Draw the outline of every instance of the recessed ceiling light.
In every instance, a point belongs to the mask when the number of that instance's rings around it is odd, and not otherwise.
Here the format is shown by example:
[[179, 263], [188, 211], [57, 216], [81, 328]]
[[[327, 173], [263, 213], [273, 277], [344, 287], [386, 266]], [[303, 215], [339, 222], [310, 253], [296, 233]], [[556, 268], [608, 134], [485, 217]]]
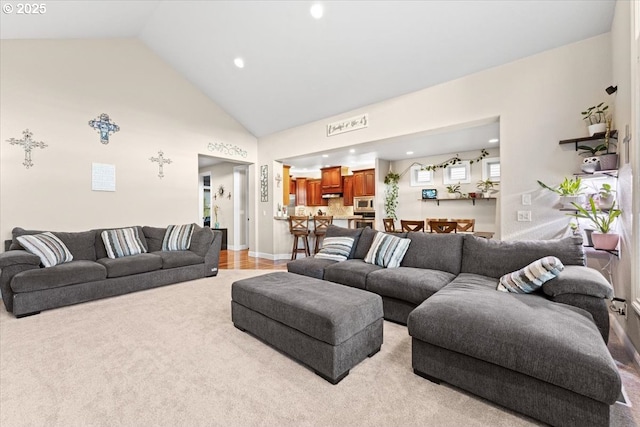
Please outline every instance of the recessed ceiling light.
[[349, 152], [351, 153], [355, 153], [355, 149], [350, 149]]
[[323, 5], [319, 3], [315, 3], [310, 9], [310, 12], [313, 18], [318, 19], [322, 18], [323, 14]]
[[329, 164], [325, 164], [325, 167], [330, 167], [330, 165]]
[[495, 138], [491, 139], [487, 142], [491, 143], [495, 143], [499, 142], [499, 139]]
[[238, 57], [234, 59], [234, 64], [239, 68], [244, 68], [244, 60], [242, 58]]
[[407, 151], [406, 153], [407, 155], [411, 155], [415, 153], [412, 151]]
[[330, 156], [327, 154], [323, 154], [322, 156], [323, 158], [327, 158]]

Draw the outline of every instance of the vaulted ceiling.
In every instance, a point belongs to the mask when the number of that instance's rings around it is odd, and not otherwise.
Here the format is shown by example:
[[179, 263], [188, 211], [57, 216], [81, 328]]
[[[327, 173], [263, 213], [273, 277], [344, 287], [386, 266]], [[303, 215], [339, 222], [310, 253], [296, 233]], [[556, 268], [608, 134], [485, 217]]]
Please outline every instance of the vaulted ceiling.
[[[520, 0], [400, 1], [112, 1], [91, 0], [87, 1], [46, 1], [46, 12], [38, 15], [27, 15], [5, 10], [0, 15], [0, 38], [8, 39], [138, 38], [215, 102], [258, 137], [346, 112], [352, 109], [411, 92], [550, 49], [611, 31], [615, 0], [525, 1]], [[310, 13], [310, 6], [320, 2], [324, 7], [324, 17], [315, 20]], [[241, 70], [234, 65], [234, 58], [243, 58], [245, 65]], [[2, 2], [16, 7], [17, 2]]]

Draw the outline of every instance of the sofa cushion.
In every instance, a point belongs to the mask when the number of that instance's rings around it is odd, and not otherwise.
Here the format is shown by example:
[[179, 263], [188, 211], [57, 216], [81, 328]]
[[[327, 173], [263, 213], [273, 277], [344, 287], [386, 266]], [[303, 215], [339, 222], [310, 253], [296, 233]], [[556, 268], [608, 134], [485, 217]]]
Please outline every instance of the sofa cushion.
[[[95, 250], [96, 235], [95, 231], [67, 232], [60, 232], [54, 231], [51, 233], [61, 240], [69, 250], [72, 255], [74, 260], [87, 260], [96, 261], [96, 248]], [[12, 242], [10, 246], [10, 250], [19, 249], [24, 249], [17, 240], [18, 236], [43, 233], [43, 231], [33, 230], [26, 230], [16, 226], [12, 231]]]
[[[203, 257], [207, 254], [211, 246], [215, 236], [214, 232], [211, 228], [207, 227], [202, 227], [195, 225], [192, 237], [191, 239], [190, 250], [191, 251]], [[218, 233], [222, 233], [219, 230]]]
[[[107, 251], [104, 243], [101, 237], [101, 233], [106, 230], [113, 230], [113, 228], [104, 228], [100, 229], [92, 230], [96, 233], [95, 246], [96, 255], [97, 259], [99, 259], [108, 257]], [[138, 237], [145, 249], [144, 253], [145, 252], [149, 252], [147, 244], [146, 239], [142, 230], [142, 227], [138, 226], [131, 227], [121, 227], [124, 228], [135, 228], [138, 233]]]
[[412, 241], [403, 259], [401, 265], [405, 267], [410, 267], [445, 271], [456, 275], [460, 273], [462, 259], [464, 236], [460, 234], [443, 234], [416, 232], [408, 232], [407, 237]]
[[370, 227], [366, 227], [358, 230], [362, 230], [360, 236], [358, 240], [354, 245], [354, 250], [352, 253], [352, 258], [357, 259], [364, 259], [368, 252], [374, 239], [377, 232]]
[[158, 256], [154, 254], [143, 253], [129, 256], [112, 259], [113, 258], [100, 258], [97, 262], [103, 265], [107, 270], [107, 276], [109, 278], [126, 276], [158, 270], [162, 268], [162, 259]]
[[613, 287], [598, 270], [583, 266], [565, 266], [565, 269], [555, 278], [543, 284], [542, 288], [544, 293], [550, 296], [554, 297], [567, 294], [578, 294], [592, 296], [598, 298], [612, 298], [614, 294]]
[[182, 251], [189, 250], [192, 236], [195, 224], [174, 225], [169, 225], [166, 230], [162, 245], [162, 251]]
[[376, 293], [382, 296], [395, 298], [400, 300], [409, 302], [418, 305], [452, 281], [457, 276], [447, 272], [435, 270], [406, 267], [400, 267], [392, 269], [382, 269], [371, 272], [367, 277], [366, 282], [366, 290]]
[[153, 255], [160, 257], [162, 261], [162, 268], [167, 269], [186, 266], [200, 264], [204, 264], [204, 257], [198, 255], [191, 251], [187, 250], [188, 251], [162, 251], [154, 252]]
[[361, 236], [364, 230], [360, 228], [356, 229], [352, 229], [336, 226], [332, 224], [327, 227], [325, 238], [330, 237], [352, 237], [354, 240], [351, 251], [347, 259], [355, 258], [356, 249]]
[[375, 237], [367, 254], [364, 259], [365, 262], [387, 268], [398, 268], [411, 242], [411, 240], [384, 233], [378, 232]]
[[144, 235], [147, 243], [147, 248], [149, 253], [163, 250], [162, 249], [162, 243], [166, 232], [166, 228], [145, 226], [142, 229]]
[[15, 275], [11, 282], [11, 288], [15, 293], [28, 292], [60, 287], [75, 284], [101, 280], [107, 278], [107, 272], [104, 266], [96, 262], [85, 260], [75, 260], [68, 263], [60, 264], [53, 267], [35, 269], [24, 271]]
[[558, 258], [551, 256], [542, 258], [515, 272], [506, 274], [501, 277], [497, 286], [497, 291], [520, 293], [531, 293], [537, 291], [546, 282], [556, 277], [565, 268]]
[[620, 379], [614, 362], [590, 314], [584, 310], [567, 305], [555, 303], [538, 294], [522, 294], [495, 292], [495, 278], [462, 273], [453, 281], [421, 304], [409, 315], [408, 324], [409, 334], [416, 339], [524, 374], [603, 402], [614, 403], [619, 394]]
[[461, 271], [465, 273], [472, 273], [497, 278], [514, 271], [521, 269], [536, 260], [546, 256], [555, 256], [565, 265], [585, 265], [585, 257], [581, 236], [572, 236], [562, 239], [550, 240], [501, 241], [481, 238], [470, 235], [464, 235], [463, 253]]
[[72, 261], [73, 257], [64, 243], [50, 232], [47, 232], [39, 234], [18, 236], [17, 240], [27, 251], [39, 257], [43, 266], [50, 267]]
[[369, 264], [360, 259], [351, 259], [341, 262], [335, 263], [326, 267], [324, 271], [324, 279], [333, 282], [361, 289], [365, 289], [366, 283], [366, 278], [369, 273], [384, 268], [373, 264]]
[[325, 237], [322, 242], [322, 247], [314, 257], [320, 259], [326, 259], [338, 261], [345, 261], [350, 254], [353, 247], [354, 239], [353, 237]]
[[307, 257], [288, 262], [287, 267], [288, 272], [294, 273], [323, 280], [324, 276], [324, 272], [325, 268], [336, 263], [337, 261], [328, 259], [324, 259], [313, 257]]

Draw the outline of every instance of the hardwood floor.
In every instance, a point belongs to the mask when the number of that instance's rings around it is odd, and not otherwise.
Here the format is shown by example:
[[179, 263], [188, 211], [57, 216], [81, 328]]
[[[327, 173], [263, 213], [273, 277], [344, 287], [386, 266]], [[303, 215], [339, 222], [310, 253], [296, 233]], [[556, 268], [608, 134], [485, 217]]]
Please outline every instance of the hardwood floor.
[[219, 269], [254, 269], [277, 270], [286, 270], [286, 264], [289, 260], [278, 260], [274, 261], [263, 258], [250, 257], [248, 254], [248, 250], [235, 251], [229, 250], [222, 250], [220, 254]]

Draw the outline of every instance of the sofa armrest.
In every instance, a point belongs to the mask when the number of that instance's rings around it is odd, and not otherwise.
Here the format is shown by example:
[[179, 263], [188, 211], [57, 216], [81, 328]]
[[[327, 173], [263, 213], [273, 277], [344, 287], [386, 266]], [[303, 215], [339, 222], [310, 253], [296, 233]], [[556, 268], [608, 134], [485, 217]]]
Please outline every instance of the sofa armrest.
[[33, 265], [37, 267], [40, 265], [41, 261], [39, 257], [26, 251], [22, 250], [10, 250], [0, 254], [0, 269], [8, 267], [13, 265], [20, 264]]
[[205, 277], [217, 276], [218, 270], [219, 260], [222, 242], [222, 232], [220, 231], [213, 230], [214, 237], [212, 242], [208, 250], [205, 255]]
[[13, 312], [13, 292], [10, 285], [12, 278], [17, 274], [28, 270], [40, 268], [40, 257], [23, 250], [12, 250], [0, 254], [0, 291], [4, 305], [9, 312]]
[[565, 294], [579, 294], [591, 296], [598, 298], [612, 298], [614, 294], [613, 287], [599, 271], [589, 267], [568, 265], [557, 277], [543, 284], [542, 288], [544, 293], [549, 296], [554, 297]]

